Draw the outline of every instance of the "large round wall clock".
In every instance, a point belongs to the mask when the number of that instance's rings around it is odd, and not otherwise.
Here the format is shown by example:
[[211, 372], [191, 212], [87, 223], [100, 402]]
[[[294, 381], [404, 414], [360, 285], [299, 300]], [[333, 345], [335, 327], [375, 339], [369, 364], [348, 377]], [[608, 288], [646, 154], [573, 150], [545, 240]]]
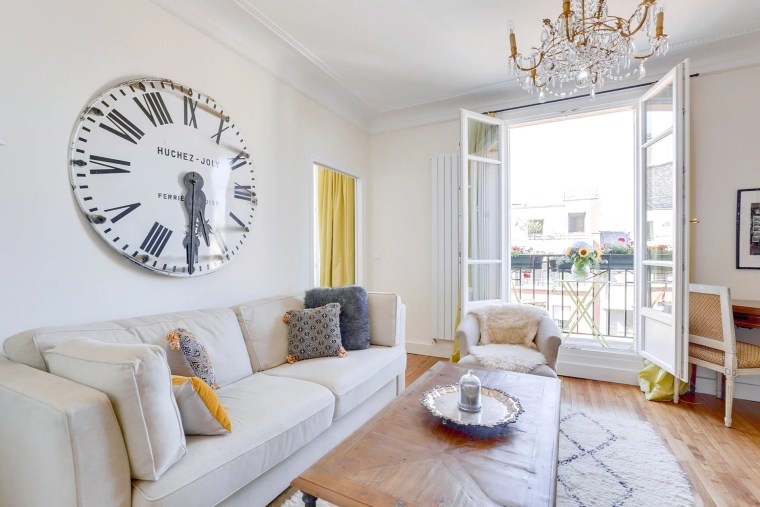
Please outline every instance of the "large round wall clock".
[[242, 137], [240, 129], [221, 106], [208, 96], [194, 89], [163, 79], [146, 78], [123, 83], [106, 91], [85, 108], [76, 125], [72, 137], [70, 159], [71, 184], [79, 205], [101, 238], [118, 253], [154, 272], [176, 276], [200, 275], [212, 272], [226, 265], [237, 256], [249, 233], [257, 201], [250, 149]]

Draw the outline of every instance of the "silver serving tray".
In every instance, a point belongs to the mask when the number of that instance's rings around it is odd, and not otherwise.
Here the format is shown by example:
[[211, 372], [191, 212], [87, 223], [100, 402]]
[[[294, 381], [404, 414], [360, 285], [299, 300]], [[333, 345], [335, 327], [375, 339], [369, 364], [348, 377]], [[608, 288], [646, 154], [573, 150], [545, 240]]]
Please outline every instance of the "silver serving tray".
[[516, 421], [523, 410], [518, 399], [500, 390], [487, 387], [481, 387], [481, 399], [482, 407], [481, 411], [474, 413], [462, 411], [458, 407], [459, 396], [459, 384], [437, 385], [423, 394], [421, 401], [422, 405], [426, 408], [435, 416], [443, 419], [443, 421], [462, 426], [482, 428], [495, 428], [505, 426]]

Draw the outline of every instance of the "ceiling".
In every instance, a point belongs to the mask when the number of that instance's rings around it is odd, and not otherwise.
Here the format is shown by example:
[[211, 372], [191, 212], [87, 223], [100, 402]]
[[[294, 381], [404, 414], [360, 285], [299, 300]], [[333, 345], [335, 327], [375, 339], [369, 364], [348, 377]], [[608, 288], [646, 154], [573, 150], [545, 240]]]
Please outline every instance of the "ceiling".
[[[507, 22], [513, 20], [519, 48], [525, 54], [530, 46], [537, 44], [542, 18], [555, 18], [561, 10], [561, 0], [396, 0], [152, 0], [160, 6], [368, 132], [379, 132], [456, 118], [460, 107], [482, 110], [536, 101], [519, 89], [515, 80], [507, 73], [506, 58], [508, 53]], [[760, 63], [760, 55], [755, 55], [760, 39], [760, 2], [743, 0], [671, 0], [665, 2], [665, 30], [670, 38], [670, 54], [648, 61], [648, 76], [657, 77], [682, 58], [691, 57], [693, 70], [705, 72]], [[609, 13], [628, 17], [639, 0], [609, 0]]]

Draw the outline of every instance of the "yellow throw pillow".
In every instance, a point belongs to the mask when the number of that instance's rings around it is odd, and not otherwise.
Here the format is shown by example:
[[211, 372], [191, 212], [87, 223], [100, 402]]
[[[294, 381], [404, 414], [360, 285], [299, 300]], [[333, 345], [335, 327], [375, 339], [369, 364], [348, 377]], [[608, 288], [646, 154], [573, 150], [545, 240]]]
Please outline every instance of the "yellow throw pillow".
[[181, 417], [184, 433], [188, 435], [217, 435], [231, 432], [231, 424], [227, 413], [213, 389], [199, 377], [187, 377], [172, 375], [172, 385], [174, 394]]

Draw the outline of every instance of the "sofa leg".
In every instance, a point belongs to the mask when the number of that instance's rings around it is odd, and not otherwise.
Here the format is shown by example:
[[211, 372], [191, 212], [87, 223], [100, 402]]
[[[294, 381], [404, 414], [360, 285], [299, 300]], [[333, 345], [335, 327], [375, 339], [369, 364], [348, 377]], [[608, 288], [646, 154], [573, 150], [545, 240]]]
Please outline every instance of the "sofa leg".
[[316, 507], [316, 503], [317, 499], [315, 496], [305, 493], [304, 492], [302, 498], [305, 507]]

